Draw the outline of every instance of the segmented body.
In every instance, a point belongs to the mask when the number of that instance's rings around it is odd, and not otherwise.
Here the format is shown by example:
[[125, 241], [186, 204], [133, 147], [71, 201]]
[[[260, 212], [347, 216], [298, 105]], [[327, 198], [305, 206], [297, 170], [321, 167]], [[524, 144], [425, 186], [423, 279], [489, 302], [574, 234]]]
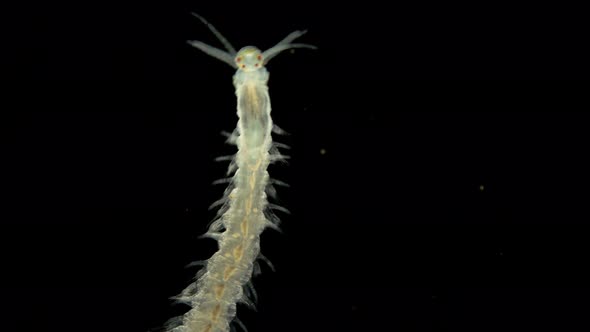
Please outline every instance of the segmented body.
[[236, 132], [230, 138], [239, 148], [229, 169], [235, 170], [230, 186], [225, 195], [218, 219], [213, 222], [205, 235], [218, 240], [219, 250], [208, 260], [198, 275], [197, 281], [185, 289], [176, 299], [189, 305], [193, 308], [168, 328], [171, 332], [230, 332], [230, 324], [236, 315], [236, 305], [240, 302], [252, 304], [253, 289], [250, 282], [253, 272], [257, 269], [256, 260], [260, 255], [260, 235], [266, 227], [277, 227], [277, 220], [271, 220], [263, 213], [269, 208], [265, 191], [269, 185], [269, 177], [266, 167], [273, 161], [281, 157], [273, 146], [271, 135], [273, 128], [270, 99], [267, 85], [269, 74], [264, 66], [271, 57], [286, 49], [297, 47], [315, 48], [305, 44], [292, 44], [291, 41], [304, 33], [299, 31], [294, 32], [272, 48], [262, 53], [256, 47], [247, 46], [236, 53], [230, 43], [211, 25], [201, 17], [195, 14], [222, 42], [229, 52], [223, 51], [198, 41], [191, 41], [191, 45], [237, 68], [233, 81], [236, 90], [238, 123]]

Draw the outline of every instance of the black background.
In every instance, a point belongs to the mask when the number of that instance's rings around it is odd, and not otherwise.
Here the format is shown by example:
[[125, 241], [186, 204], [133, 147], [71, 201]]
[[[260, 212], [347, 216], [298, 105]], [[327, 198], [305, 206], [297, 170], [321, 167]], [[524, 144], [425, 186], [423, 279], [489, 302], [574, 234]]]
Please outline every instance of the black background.
[[289, 163], [272, 165], [269, 173], [292, 186], [279, 189], [280, 204], [290, 209], [292, 215], [283, 215], [282, 235], [268, 229], [262, 236], [262, 252], [276, 265], [276, 273], [263, 266], [263, 274], [254, 280], [260, 299], [257, 313], [240, 308], [238, 315], [251, 331], [525, 331], [540, 330], [587, 331], [588, 295], [588, 179], [587, 144], [589, 137], [585, 83], [563, 80], [587, 77], [582, 28], [577, 8], [551, 8], [542, 6], [431, 4], [396, 5], [305, 3], [222, 3], [210, 6], [188, 1], [160, 3], [24, 3], [11, 19], [0, 138], [2, 169], [1, 262], [2, 328], [7, 331], [146, 331], [160, 326], [169, 318], [187, 310], [167, 299], [182, 290], [196, 271], [183, 268], [189, 262], [209, 257], [216, 250], [214, 241], [197, 239], [215, 214], [206, 207], [221, 196], [224, 188], [210, 183], [224, 176], [226, 164], [212, 159], [235, 152], [218, 132], [232, 130], [237, 122], [230, 67], [187, 46], [189, 38], [220, 45], [190, 12], [199, 11], [238, 47], [251, 43], [265, 50], [295, 29], [310, 29], [301, 41], [317, 45], [320, 49], [285, 52], [268, 64], [274, 121], [291, 135], [275, 138], [291, 146]]

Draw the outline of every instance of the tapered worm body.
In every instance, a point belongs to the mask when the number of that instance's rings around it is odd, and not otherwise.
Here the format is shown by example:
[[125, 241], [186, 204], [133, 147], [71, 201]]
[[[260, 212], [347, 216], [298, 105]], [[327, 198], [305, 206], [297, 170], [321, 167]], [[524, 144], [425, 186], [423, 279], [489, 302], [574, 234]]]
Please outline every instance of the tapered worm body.
[[217, 219], [213, 222], [204, 236], [218, 240], [219, 249], [204, 265], [197, 275], [196, 281], [175, 298], [193, 307], [168, 328], [171, 332], [227, 332], [236, 315], [236, 306], [239, 301], [250, 305], [255, 294], [251, 284], [251, 276], [258, 269], [256, 259], [260, 257], [260, 234], [267, 227], [277, 228], [278, 221], [268, 211], [267, 193], [274, 193], [266, 167], [272, 162], [283, 158], [272, 141], [271, 133], [278, 130], [273, 124], [271, 117], [271, 107], [267, 84], [269, 74], [265, 67], [269, 60], [282, 51], [292, 48], [316, 48], [306, 44], [292, 43], [293, 40], [303, 35], [306, 31], [295, 31], [271, 48], [263, 52], [253, 46], [247, 46], [236, 52], [229, 42], [210, 24], [198, 15], [194, 14], [213, 32], [226, 48], [227, 52], [197, 41], [190, 41], [189, 44], [237, 69], [233, 78], [237, 99], [238, 125], [228, 140], [237, 145], [238, 151], [231, 162], [228, 172], [234, 174], [223, 198]]

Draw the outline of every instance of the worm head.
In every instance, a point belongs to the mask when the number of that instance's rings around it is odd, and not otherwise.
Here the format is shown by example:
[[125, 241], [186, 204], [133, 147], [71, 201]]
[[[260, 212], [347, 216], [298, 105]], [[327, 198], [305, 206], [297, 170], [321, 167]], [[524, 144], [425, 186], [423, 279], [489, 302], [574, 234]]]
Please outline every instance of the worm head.
[[264, 59], [262, 53], [258, 48], [251, 46], [246, 46], [238, 51], [235, 57], [235, 63], [238, 68], [243, 71], [248, 72], [254, 71], [262, 67], [264, 63]]

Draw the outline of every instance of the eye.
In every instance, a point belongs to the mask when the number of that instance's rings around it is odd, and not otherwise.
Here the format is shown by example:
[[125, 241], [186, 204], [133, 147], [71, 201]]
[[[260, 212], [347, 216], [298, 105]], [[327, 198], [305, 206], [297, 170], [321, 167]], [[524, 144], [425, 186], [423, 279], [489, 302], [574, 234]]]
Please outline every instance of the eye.
[[236, 59], [236, 63], [237, 61], [238, 63], [241, 62], [242, 58], [241, 57], [237, 57]]
[[259, 61], [262, 60], [262, 55], [259, 54], [257, 57], [257, 58]]

